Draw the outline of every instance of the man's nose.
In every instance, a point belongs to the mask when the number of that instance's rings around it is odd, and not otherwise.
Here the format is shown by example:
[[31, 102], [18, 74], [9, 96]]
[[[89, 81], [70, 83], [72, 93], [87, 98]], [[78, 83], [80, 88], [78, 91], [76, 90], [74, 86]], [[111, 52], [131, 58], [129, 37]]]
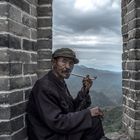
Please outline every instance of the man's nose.
[[67, 62], [65, 66], [67, 67], [65, 68], [70, 68], [71, 67], [69, 63]]

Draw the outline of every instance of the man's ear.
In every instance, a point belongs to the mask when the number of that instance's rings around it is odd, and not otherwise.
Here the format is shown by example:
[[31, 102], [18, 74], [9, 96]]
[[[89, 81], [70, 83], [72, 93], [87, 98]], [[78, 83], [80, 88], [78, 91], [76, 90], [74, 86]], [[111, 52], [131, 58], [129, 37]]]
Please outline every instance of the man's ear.
[[56, 63], [56, 59], [52, 58], [51, 61], [52, 64]]
[[53, 67], [57, 62], [57, 58], [52, 58], [51, 61]]

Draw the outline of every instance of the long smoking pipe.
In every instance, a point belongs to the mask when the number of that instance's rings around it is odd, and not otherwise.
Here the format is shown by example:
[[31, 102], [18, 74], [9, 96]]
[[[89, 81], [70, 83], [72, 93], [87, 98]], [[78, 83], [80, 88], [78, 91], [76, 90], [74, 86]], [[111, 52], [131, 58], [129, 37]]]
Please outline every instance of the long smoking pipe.
[[[85, 77], [85, 76], [77, 74], [72, 73], [70, 74], [78, 77], [86, 78]], [[97, 78], [97, 76], [94, 77], [89, 79], [93, 80], [96, 80]]]

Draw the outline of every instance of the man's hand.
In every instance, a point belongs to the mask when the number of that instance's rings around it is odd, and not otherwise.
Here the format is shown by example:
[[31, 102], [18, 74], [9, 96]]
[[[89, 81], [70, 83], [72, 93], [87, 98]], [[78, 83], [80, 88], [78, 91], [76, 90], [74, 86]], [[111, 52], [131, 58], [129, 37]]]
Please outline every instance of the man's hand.
[[90, 111], [92, 117], [98, 116], [103, 117], [104, 115], [100, 108], [98, 107], [94, 107], [96, 108], [91, 108]]
[[93, 82], [90, 78], [88, 74], [85, 78], [84, 77], [82, 82], [83, 84], [83, 88], [85, 91], [89, 91], [89, 90], [91, 87], [93, 83]]

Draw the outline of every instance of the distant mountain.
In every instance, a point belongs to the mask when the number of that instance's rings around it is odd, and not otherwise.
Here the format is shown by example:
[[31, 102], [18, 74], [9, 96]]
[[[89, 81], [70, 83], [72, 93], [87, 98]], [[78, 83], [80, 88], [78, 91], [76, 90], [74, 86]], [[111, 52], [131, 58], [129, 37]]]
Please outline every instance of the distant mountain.
[[[73, 73], [82, 75], [86, 76], [88, 73], [91, 77], [96, 76], [97, 76], [97, 78], [94, 82], [90, 92], [90, 94], [92, 98], [93, 105], [108, 106], [116, 106], [121, 104], [122, 96], [122, 77], [121, 72], [115, 72], [103, 70], [101, 70], [90, 68], [83, 66], [76, 65], [74, 68]], [[73, 96], [76, 96], [82, 85], [81, 84], [82, 78], [71, 75], [69, 79], [67, 80], [66, 81], [70, 91]]]

